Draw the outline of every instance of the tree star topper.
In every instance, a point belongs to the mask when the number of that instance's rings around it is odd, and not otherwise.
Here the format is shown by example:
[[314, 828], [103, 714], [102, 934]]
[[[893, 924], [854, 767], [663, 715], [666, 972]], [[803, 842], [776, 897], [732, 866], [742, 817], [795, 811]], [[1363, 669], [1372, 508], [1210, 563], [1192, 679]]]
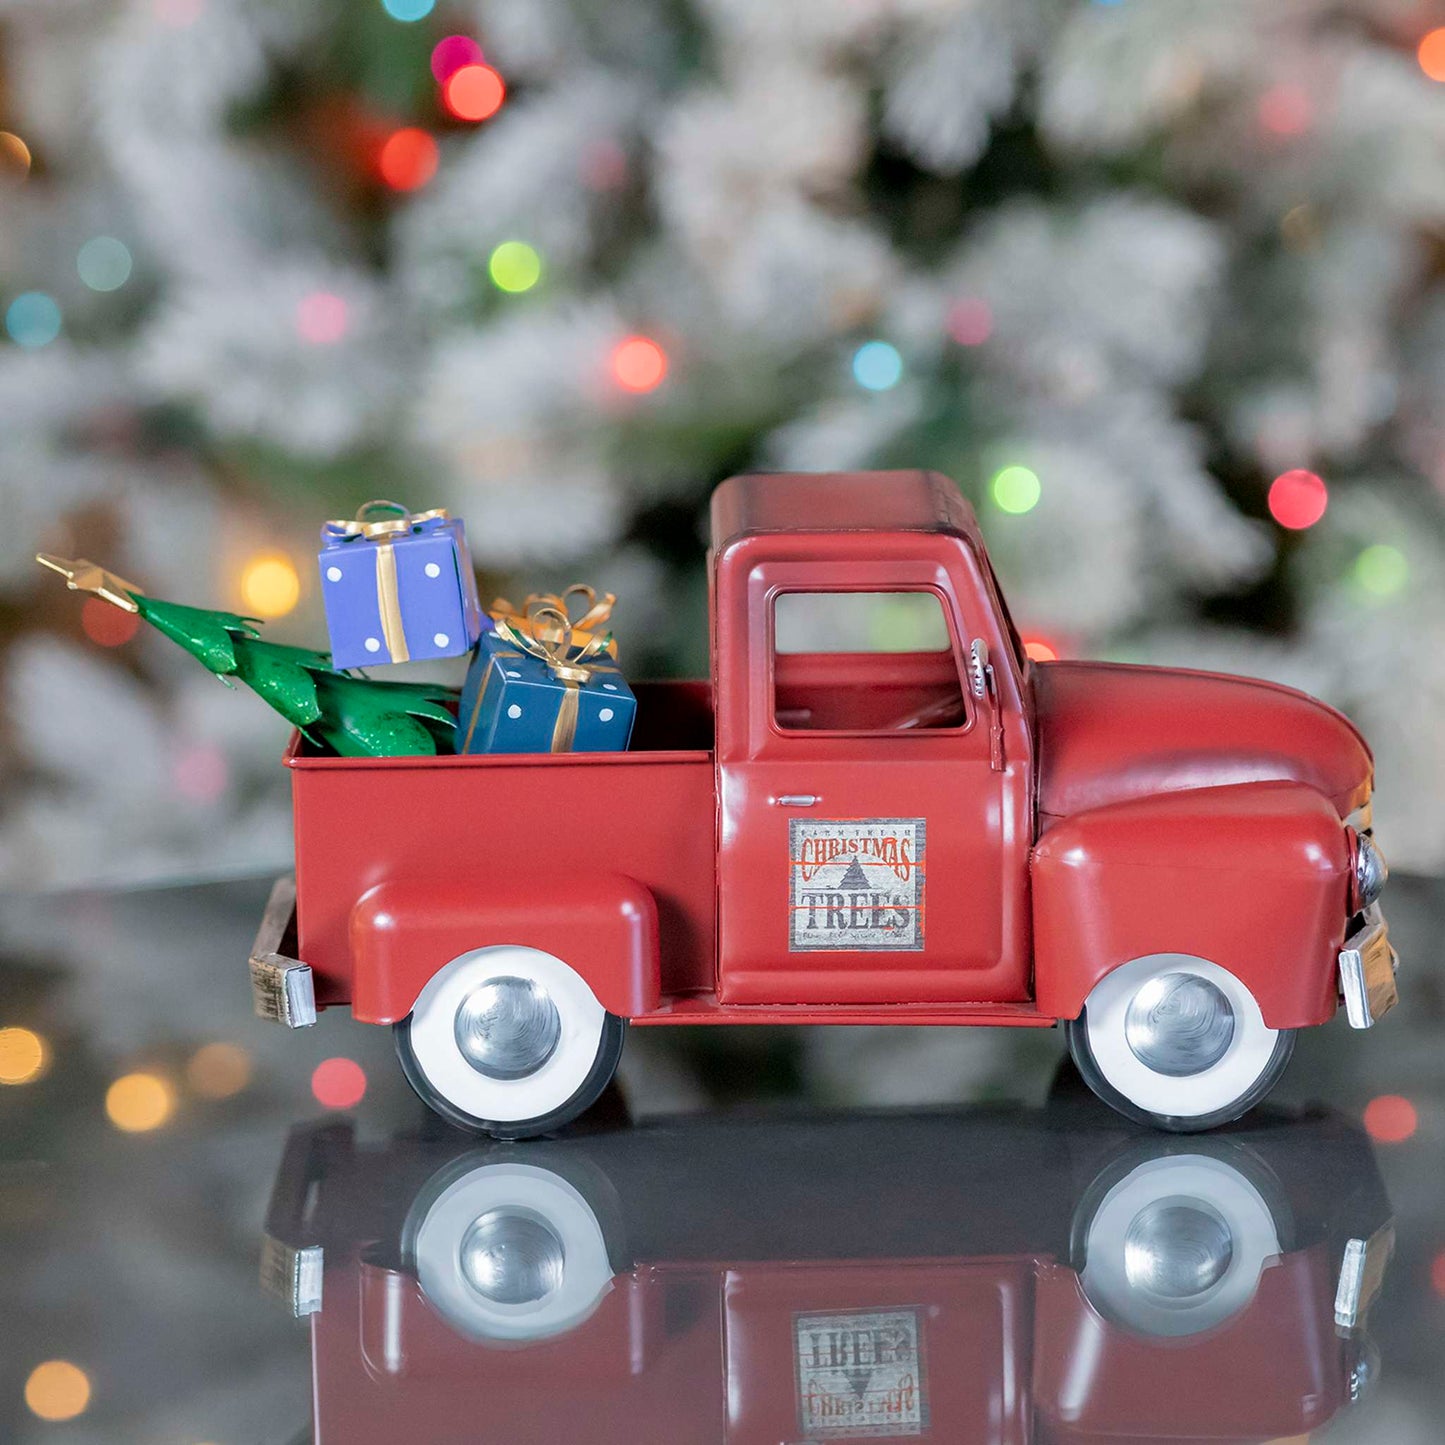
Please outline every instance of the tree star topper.
[[132, 594], [141, 591], [138, 587], [86, 559], [68, 559], [38, 552], [36, 561], [66, 578], [68, 589], [89, 592], [130, 613], [137, 613], [139, 608]]

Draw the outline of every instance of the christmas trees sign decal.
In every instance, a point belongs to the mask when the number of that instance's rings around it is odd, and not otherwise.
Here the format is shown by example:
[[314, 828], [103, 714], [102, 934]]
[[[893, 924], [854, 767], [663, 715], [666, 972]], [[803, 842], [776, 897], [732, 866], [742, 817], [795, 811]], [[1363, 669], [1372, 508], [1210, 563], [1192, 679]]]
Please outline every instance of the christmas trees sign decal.
[[856, 950], [921, 951], [924, 945], [925, 819], [790, 820], [790, 951]]

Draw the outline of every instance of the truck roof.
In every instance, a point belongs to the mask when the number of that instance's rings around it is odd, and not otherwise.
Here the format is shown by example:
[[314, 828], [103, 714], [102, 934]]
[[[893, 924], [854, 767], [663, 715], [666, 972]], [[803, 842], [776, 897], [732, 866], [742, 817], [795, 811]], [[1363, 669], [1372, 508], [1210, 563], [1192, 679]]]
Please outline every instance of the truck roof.
[[712, 547], [717, 555], [748, 535], [784, 532], [921, 532], [954, 534], [981, 546], [976, 516], [954, 482], [937, 472], [920, 470], [810, 473], [751, 473], [735, 476], [722, 483], [713, 494], [710, 515]]

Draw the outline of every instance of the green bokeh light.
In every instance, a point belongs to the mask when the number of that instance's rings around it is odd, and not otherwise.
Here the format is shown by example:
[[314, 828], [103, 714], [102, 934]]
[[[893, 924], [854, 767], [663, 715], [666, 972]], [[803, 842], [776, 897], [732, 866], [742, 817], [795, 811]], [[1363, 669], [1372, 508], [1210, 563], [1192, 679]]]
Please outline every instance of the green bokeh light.
[[1356, 558], [1353, 569], [1354, 579], [1363, 590], [1375, 596], [1384, 597], [1398, 593], [1405, 587], [1409, 576], [1409, 565], [1403, 553], [1396, 547], [1384, 543], [1367, 546]]
[[533, 247], [522, 241], [504, 241], [494, 248], [489, 258], [488, 269], [492, 281], [501, 290], [512, 294], [528, 291], [540, 280], [542, 268], [540, 256]]
[[92, 237], [80, 248], [77, 258], [77, 270], [82, 280], [90, 289], [101, 292], [118, 290], [130, 277], [133, 265], [131, 253], [124, 243], [113, 237], [103, 236]]
[[1037, 475], [1030, 469], [1021, 465], [1010, 465], [997, 472], [990, 485], [991, 495], [996, 506], [1004, 512], [1017, 515], [1029, 512], [1036, 506], [1041, 496], [1041, 484]]

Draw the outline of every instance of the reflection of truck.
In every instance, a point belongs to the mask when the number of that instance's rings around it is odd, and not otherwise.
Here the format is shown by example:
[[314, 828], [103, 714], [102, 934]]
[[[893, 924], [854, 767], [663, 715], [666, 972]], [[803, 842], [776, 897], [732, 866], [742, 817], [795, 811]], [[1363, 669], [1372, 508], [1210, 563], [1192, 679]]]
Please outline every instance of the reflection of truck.
[[1014, 1445], [1173, 1440], [1253, 1441], [1302, 1436], [1337, 1416], [1368, 1382], [1375, 1362], [1361, 1322], [1391, 1248], [1390, 1210], [1364, 1135], [1330, 1115], [1261, 1117], [1255, 1126], [1181, 1147], [1115, 1124], [1093, 1104], [1084, 1110], [673, 1121], [519, 1147], [399, 1137], [380, 1147], [357, 1144], [348, 1126], [310, 1126], [293, 1134], [268, 1218], [267, 1274], [311, 1320], [317, 1444], [391, 1442], [665, 1441], [741, 1445], [911, 1438]]
[[291, 892], [281, 884], [252, 961], [259, 1010], [297, 1025], [345, 1002], [364, 1021], [395, 1024], [401, 1060], [418, 1092], [454, 1123], [508, 1137], [542, 1133], [585, 1109], [614, 1074], [626, 1024], [857, 1023], [1065, 1025], [1080, 1071], [1115, 1108], [1173, 1129], [1197, 1129], [1240, 1116], [1278, 1079], [1299, 1028], [1329, 1021], [1343, 997], [1352, 1025], [1367, 1026], [1395, 1001], [1394, 958], [1375, 901], [1385, 873], [1370, 830], [1371, 755], [1340, 714], [1287, 688], [1191, 671], [1028, 659], [1010, 622], [972, 514], [952, 483], [929, 473], [740, 476], [714, 494], [710, 562], [712, 681], [643, 684], [630, 752], [377, 759], [318, 757], [293, 742], [299, 941], [289, 942]]

